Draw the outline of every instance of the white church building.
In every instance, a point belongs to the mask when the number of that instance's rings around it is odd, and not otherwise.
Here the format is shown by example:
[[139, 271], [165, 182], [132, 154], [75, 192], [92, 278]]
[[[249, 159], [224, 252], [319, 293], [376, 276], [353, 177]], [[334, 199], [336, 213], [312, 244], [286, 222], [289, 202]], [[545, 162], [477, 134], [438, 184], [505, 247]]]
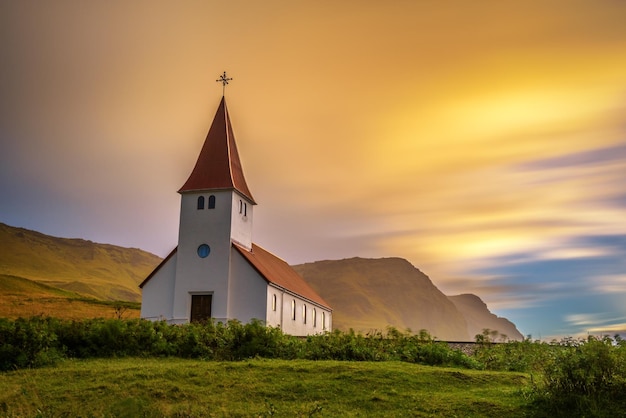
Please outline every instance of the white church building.
[[176, 324], [212, 319], [221, 322], [237, 319], [245, 324], [256, 318], [269, 326], [280, 327], [285, 333], [300, 336], [325, 332], [332, 330], [332, 308], [286, 262], [252, 242], [253, 210], [256, 204], [246, 183], [224, 97], [222, 98], [195, 166], [189, 177], [180, 190], [181, 202], [178, 245], [140, 285], [142, 292], [141, 318], [153, 320], [163, 320]]

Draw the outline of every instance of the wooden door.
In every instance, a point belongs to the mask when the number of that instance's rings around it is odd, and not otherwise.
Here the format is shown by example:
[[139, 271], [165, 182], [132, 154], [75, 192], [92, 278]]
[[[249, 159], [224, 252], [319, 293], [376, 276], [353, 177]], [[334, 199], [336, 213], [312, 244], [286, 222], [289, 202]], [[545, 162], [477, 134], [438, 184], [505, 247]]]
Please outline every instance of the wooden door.
[[200, 322], [205, 321], [211, 318], [211, 311], [212, 295], [192, 295], [191, 311], [191, 315], [190, 322]]

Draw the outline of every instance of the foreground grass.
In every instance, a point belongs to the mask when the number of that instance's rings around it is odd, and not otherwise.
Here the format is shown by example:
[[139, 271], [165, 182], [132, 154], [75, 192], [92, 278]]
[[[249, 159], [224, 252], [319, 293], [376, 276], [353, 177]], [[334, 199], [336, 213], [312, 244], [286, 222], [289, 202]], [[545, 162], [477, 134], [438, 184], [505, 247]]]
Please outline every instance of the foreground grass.
[[67, 360], [54, 367], [0, 373], [0, 415], [53, 417], [60, 416], [149, 416], [247, 416], [325, 416], [329, 417], [378, 416], [460, 416], [524, 416], [528, 410], [528, 402], [523, 395], [529, 384], [529, 375], [519, 373], [491, 372], [432, 367], [398, 362], [358, 362], [283, 360], [253, 360], [238, 362], [211, 362], [167, 358], [161, 359]]

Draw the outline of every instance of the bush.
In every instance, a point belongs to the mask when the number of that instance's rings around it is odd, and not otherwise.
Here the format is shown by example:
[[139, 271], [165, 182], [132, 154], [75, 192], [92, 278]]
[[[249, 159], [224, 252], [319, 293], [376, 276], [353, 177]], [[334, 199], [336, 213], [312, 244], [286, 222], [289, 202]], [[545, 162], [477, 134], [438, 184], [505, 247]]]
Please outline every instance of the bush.
[[617, 336], [615, 340], [607, 337], [597, 338], [591, 336], [585, 341], [567, 341], [545, 367], [544, 372], [544, 386], [538, 390], [537, 403], [554, 415], [563, 416], [619, 416], [626, 408], [626, 346]]
[[225, 324], [208, 321], [202, 324], [170, 325], [165, 322], [152, 322], [144, 320], [94, 319], [82, 321], [63, 321], [50, 318], [32, 318], [13, 321], [0, 318], [0, 370], [42, 366], [53, 363], [62, 358], [76, 358], [142, 356], [172, 356], [213, 360], [239, 360], [255, 357], [291, 359], [366, 361], [396, 360], [431, 365], [447, 365], [476, 368], [478, 363], [459, 351], [452, 350], [444, 343], [435, 342], [427, 332], [422, 330], [418, 335], [389, 328], [386, 333], [376, 332], [364, 335], [351, 330], [347, 332], [335, 331], [319, 335], [309, 336], [305, 339], [283, 334], [279, 328], [266, 327], [261, 321], [253, 321], [245, 325], [235, 320]]

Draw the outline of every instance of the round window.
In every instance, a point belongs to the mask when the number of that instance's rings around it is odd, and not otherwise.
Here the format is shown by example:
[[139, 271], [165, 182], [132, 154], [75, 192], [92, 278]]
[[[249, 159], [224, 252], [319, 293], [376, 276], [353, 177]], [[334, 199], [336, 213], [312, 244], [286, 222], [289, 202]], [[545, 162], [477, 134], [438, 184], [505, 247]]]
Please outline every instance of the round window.
[[203, 244], [199, 246], [197, 250], [198, 256], [202, 258], [206, 258], [209, 254], [210, 252], [210, 248], [207, 244]]

